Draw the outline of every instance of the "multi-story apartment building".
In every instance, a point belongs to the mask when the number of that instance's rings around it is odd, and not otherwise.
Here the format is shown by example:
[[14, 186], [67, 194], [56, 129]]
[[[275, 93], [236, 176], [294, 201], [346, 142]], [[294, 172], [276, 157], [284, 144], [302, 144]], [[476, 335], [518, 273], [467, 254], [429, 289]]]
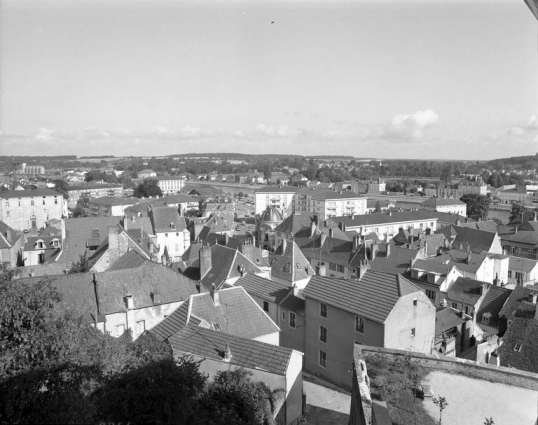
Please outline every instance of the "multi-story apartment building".
[[181, 177], [168, 176], [164, 177], [163, 175], [159, 177], [155, 177], [152, 179], [157, 180], [159, 188], [160, 188], [164, 195], [171, 195], [178, 194], [185, 184], [185, 178]]
[[67, 205], [61, 193], [48, 189], [41, 189], [37, 190], [21, 190], [0, 192], [0, 220], [15, 230], [26, 230], [32, 228], [39, 228], [44, 227], [45, 223], [54, 218], [59, 219], [67, 215]]
[[279, 187], [275, 186], [273, 187], [265, 187], [260, 189], [255, 192], [255, 214], [261, 214], [268, 207], [274, 207], [279, 209], [285, 217], [293, 212], [293, 202], [294, 196], [297, 192], [297, 187]]
[[352, 215], [356, 214], [361, 215], [366, 213], [367, 199], [353, 192], [326, 192], [322, 194], [313, 195], [311, 198], [311, 207], [310, 212], [317, 214], [321, 220], [336, 216]]
[[75, 208], [80, 200], [88, 206], [89, 198], [114, 197], [122, 198], [123, 192], [123, 186], [120, 184], [89, 184], [87, 185], [68, 186], [66, 190], [68, 197], [67, 207], [71, 208]]

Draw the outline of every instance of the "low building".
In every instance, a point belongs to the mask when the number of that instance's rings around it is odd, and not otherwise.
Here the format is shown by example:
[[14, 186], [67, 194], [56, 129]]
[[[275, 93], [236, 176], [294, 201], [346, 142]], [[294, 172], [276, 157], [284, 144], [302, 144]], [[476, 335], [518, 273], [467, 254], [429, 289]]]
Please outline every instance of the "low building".
[[138, 178], [140, 179], [144, 179], [157, 176], [156, 172], [150, 169], [145, 169], [139, 172], [138, 173]]
[[89, 199], [88, 204], [91, 217], [92, 216], [111, 216], [120, 217], [124, 216], [125, 209], [138, 203], [138, 199], [133, 198], [129, 199], [114, 197], [102, 197], [100, 198], [93, 198]]
[[89, 207], [88, 203], [91, 198], [114, 197], [121, 198], [123, 195], [123, 186], [120, 184], [93, 184], [92, 183], [84, 185], [69, 186], [65, 189], [68, 196], [68, 208], [75, 208], [80, 201], [84, 206]]
[[153, 233], [157, 238], [157, 242], [159, 249], [159, 256], [167, 259], [167, 262], [179, 261], [181, 256], [190, 245], [190, 234], [187, 229], [185, 219], [180, 216], [176, 208], [172, 207], [162, 207], [151, 207], [149, 214], [151, 220]]
[[440, 198], [432, 197], [427, 200], [421, 203], [422, 208], [426, 210], [442, 212], [451, 214], [455, 214], [463, 216], [467, 216], [467, 204], [463, 202], [458, 199], [452, 198]]
[[22, 265], [21, 259], [22, 249], [24, 245], [24, 238], [16, 231], [6, 224], [0, 221], [0, 263], [8, 262], [10, 267], [14, 267]]
[[523, 285], [530, 284], [534, 284], [538, 283], [538, 260], [515, 257], [510, 256], [509, 259], [508, 282], [510, 284]]
[[160, 188], [164, 195], [172, 195], [179, 194], [182, 188], [184, 187], [186, 179], [182, 177], [160, 176], [153, 179], [157, 181], [158, 187]]

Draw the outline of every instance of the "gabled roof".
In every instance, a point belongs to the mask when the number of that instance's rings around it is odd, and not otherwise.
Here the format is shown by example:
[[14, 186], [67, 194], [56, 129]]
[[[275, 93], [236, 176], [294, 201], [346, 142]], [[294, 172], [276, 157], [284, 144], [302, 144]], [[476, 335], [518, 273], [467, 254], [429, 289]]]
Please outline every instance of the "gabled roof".
[[21, 235], [13, 229], [4, 222], [0, 221], [0, 249], [5, 249], [10, 248], [17, 242]]
[[266, 187], [263, 187], [255, 191], [255, 194], [260, 193], [292, 193], [290, 194], [296, 193], [298, 188], [293, 186], [270, 186]]
[[522, 224], [516, 233], [503, 235], [503, 241], [507, 241], [521, 243], [530, 245], [533, 247], [538, 245], [538, 230], [521, 230]]
[[473, 306], [477, 303], [479, 299], [486, 290], [487, 283], [464, 277], [460, 277], [448, 288], [448, 299], [455, 302], [462, 303]]
[[511, 320], [517, 316], [517, 311], [521, 304], [531, 304], [532, 302], [533, 288], [517, 285], [511, 293], [501, 309], [499, 313], [499, 317], [504, 317], [508, 320]]
[[[312, 259], [316, 259], [321, 261], [325, 261], [341, 265], [348, 266], [355, 254], [353, 251], [353, 243], [349, 241], [327, 237], [324, 242], [323, 246], [321, 248], [309, 247], [302, 248], [302, 253]], [[316, 239], [321, 243], [320, 237]]]
[[[103, 242], [108, 234], [108, 227], [119, 224], [120, 217], [82, 217], [78, 218], [65, 219], [66, 236], [62, 253], [57, 261], [64, 264], [76, 263], [86, 251], [87, 245], [87, 241], [91, 239], [95, 239], [95, 235], [99, 233], [99, 242]], [[94, 230], [98, 228], [98, 232]]]
[[[490, 250], [497, 237], [498, 239], [497, 233], [484, 230], [480, 230], [466, 227], [454, 226], [448, 226], [435, 232], [437, 234], [443, 233], [447, 239], [449, 239], [454, 247], [461, 249], [467, 249], [468, 246], [473, 252], [479, 253]], [[456, 237], [452, 240], [453, 231]]]
[[479, 308], [478, 313], [479, 318], [486, 313], [490, 313], [491, 317], [489, 321], [489, 325], [496, 328], [498, 325], [499, 313], [512, 292], [511, 290], [493, 285], [490, 285], [488, 290]]
[[288, 295], [280, 302], [280, 307], [299, 314], [304, 315], [305, 313], [305, 301], [304, 299], [294, 295], [292, 292], [288, 292]]
[[295, 242], [293, 241], [288, 243], [284, 252], [283, 255], [274, 255], [270, 261], [271, 267], [271, 272], [272, 276], [285, 280], [291, 283], [313, 276], [315, 271], [310, 264]]
[[219, 330], [225, 333], [248, 338], [255, 338], [272, 333], [279, 332], [279, 328], [248, 294], [243, 287], [239, 286], [218, 290], [219, 304], [215, 304], [210, 293], [204, 293], [191, 296], [186, 302], [156, 326], [150, 330], [157, 338], [164, 341], [179, 331], [188, 324], [194, 324]]
[[511, 270], [520, 271], [528, 273], [530, 272], [538, 266], [538, 260], [529, 259], [517, 257], [509, 256], [509, 269]]
[[403, 274], [411, 267], [411, 261], [418, 257], [419, 253], [418, 251], [394, 246], [390, 246], [390, 251], [387, 258], [386, 252], [378, 252], [373, 261], [371, 261], [370, 270], [394, 274]]
[[242, 286], [246, 291], [246, 292], [252, 296], [256, 296], [267, 301], [278, 304], [288, 295], [290, 291], [289, 287], [253, 274], [248, 274], [233, 283], [236, 286]]
[[408, 294], [420, 292], [421, 290], [402, 276], [368, 270], [359, 281], [353, 281], [316, 276], [312, 278], [302, 293], [307, 298], [315, 299], [335, 307], [379, 323], [384, 323], [400, 297]]
[[134, 268], [138, 268], [144, 266], [149, 260], [143, 257], [140, 253], [135, 250], [131, 250], [121, 256], [120, 256], [118, 260], [108, 268], [108, 271], [120, 270]]
[[193, 294], [198, 293], [195, 283], [186, 277], [171, 270], [163, 265], [151, 262], [147, 262], [140, 267], [96, 273], [95, 277], [98, 286], [97, 293], [100, 314], [108, 314], [126, 311], [125, 296], [132, 295], [135, 309], [183, 301]]
[[222, 361], [227, 344], [232, 354], [229, 364], [241, 367], [260, 370], [279, 375], [286, 375], [293, 349], [273, 345], [212, 330], [188, 325], [170, 339], [170, 344], [174, 352], [180, 352], [218, 361]]
[[461, 223], [467, 223], [474, 222], [474, 220], [461, 215], [448, 213], [444, 212], [434, 211], [423, 211], [431, 217], [437, 218], [439, 223], [446, 223], [455, 225], [459, 225]]
[[445, 249], [452, 248], [449, 239], [442, 233], [439, 234], [425, 235], [411, 243], [409, 246], [409, 249], [417, 250], [423, 248], [427, 249], [426, 255], [428, 257], [437, 255], [440, 249]]
[[178, 210], [174, 207], [168, 207], [154, 206], [151, 210], [150, 216], [152, 223], [154, 233], [163, 232], [181, 232], [186, 230], [186, 226], [185, 219], [179, 215]]
[[484, 231], [495, 232], [497, 232], [498, 228], [498, 225], [492, 220], [487, 220], [485, 221], [473, 222], [461, 223], [457, 226], [462, 227], [464, 227], [476, 229]]
[[444, 332], [446, 332], [459, 325], [467, 320], [463, 318], [455, 312], [452, 308], [446, 307], [438, 307], [436, 310], [435, 337], [440, 336]]

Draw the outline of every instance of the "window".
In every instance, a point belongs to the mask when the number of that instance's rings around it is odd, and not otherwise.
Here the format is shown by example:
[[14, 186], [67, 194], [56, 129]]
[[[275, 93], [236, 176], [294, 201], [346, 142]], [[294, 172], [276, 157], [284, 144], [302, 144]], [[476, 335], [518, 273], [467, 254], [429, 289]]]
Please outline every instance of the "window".
[[522, 345], [518, 343], [516, 343], [514, 347], [514, 351], [520, 352], [522, 347]]
[[364, 318], [357, 316], [356, 315], [355, 324], [355, 328], [356, 332], [363, 333], [364, 333]]
[[326, 318], [327, 318], [327, 304], [323, 303], [320, 303], [320, 316]]
[[58, 204], [58, 200], [56, 195], [54, 198], [54, 203], [57, 204]]
[[138, 334], [140, 334], [144, 332], [145, 330], [145, 321], [143, 320], [136, 322], [136, 329]]
[[8, 211], [6, 211], [6, 217], [9, 218], [10, 218], [10, 212]]
[[31, 206], [34, 206], [34, 201], [32, 198], [31, 202]]
[[411, 331], [411, 336], [415, 337], [414, 336], [416, 335], [416, 331], [415, 328], [412, 328]]
[[431, 301], [435, 301], [436, 296], [436, 292], [433, 290], [426, 289], [425, 292], [427, 296]]
[[328, 367], [327, 366], [327, 356], [325, 352], [320, 350], [319, 353], [319, 365], [324, 368]]
[[168, 233], [165, 233], [165, 237], [168, 237]]
[[534, 257], [534, 251], [533, 249], [529, 249], [528, 252], [528, 256], [530, 257]]
[[525, 273], [521, 272], [515, 272], [515, 277], [517, 281], [523, 281], [525, 278]]
[[341, 273], [344, 273], [345, 269], [343, 265], [337, 265], [337, 271]]
[[263, 309], [265, 312], [269, 312], [269, 303], [267, 301], [263, 301]]
[[284, 321], [286, 318], [286, 313], [284, 310], [282, 313], [282, 320]]
[[296, 326], [296, 318], [295, 313], [291, 312], [289, 314], [289, 325], [291, 328], [295, 328]]
[[332, 263], [329, 263], [329, 269], [333, 271], [336, 271], [337, 269], [337, 268], [336, 264]]
[[18, 201], [18, 205], [20, 208], [21, 204], [21, 199], [19, 199]]
[[327, 341], [327, 328], [323, 327], [325, 326], [320, 326], [319, 340], [322, 342], [326, 343]]
[[458, 308], [458, 304], [454, 302], [452, 302], [451, 305], [452, 308], [457, 310]]
[[512, 272], [510, 269], [508, 272], [508, 278], [511, 278], [512, 276]]
[[413, 306], [417, 306], [418, 304], [418, 300], [419, 299], [415, 298], [413, 300]]
[[116, 335], [123, 335], [123, 334], [125, 331], [125, 325], [122, 324], [120, 325], [115, 326], [115, 331]]
[[46, 198], [44, 196], [42, 201], [44, 206], [46, 204], [45, 200], [46, 202]]
[[5, 207], [9, 207], [10, 205], [9, 201], [6, 201], [5, 203]]
[[469, 307], [467, 306], [465, 306], [464, 309], [466, 315], [469, 315]]

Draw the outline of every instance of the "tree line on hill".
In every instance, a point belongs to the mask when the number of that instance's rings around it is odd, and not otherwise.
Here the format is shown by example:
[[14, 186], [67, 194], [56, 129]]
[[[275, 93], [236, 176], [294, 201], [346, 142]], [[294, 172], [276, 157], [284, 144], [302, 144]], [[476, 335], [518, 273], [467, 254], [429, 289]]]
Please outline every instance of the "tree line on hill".
[[136, 423], [212, 425], [240, 424], [274, 425], [273, 412], [276, 394], [263, 383], [252, 381], [244, 370], [218, 372], [212, 382], [199, 370], [199, 363], [191, 357], [174, 358], [168, 345], [148, 337], [142, 337], [133, 343], [129, 331], [118, 339], [103, 334], [76, 316], [57, 314], [61, 296], [48, 279], [30, 282], [12, 281], [13, 272], [3, 263], [0, 267], [0, 423], [30, 424], [35, 423], [77, 424], [82, 423]]

